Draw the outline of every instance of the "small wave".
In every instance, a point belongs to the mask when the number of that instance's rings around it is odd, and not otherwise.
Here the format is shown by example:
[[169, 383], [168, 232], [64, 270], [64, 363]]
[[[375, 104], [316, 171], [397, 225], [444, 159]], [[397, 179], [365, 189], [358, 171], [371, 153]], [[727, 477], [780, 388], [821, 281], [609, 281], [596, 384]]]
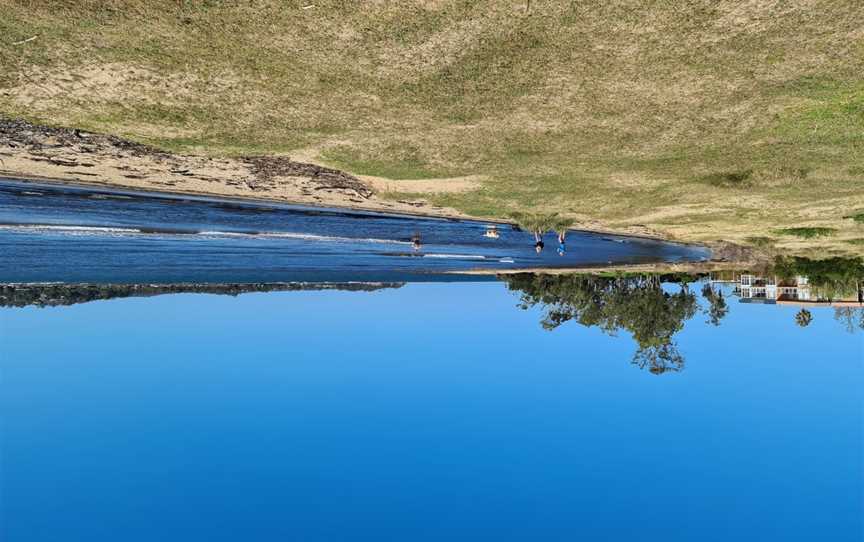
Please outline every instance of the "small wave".
[[514, 263], [514, 259], [509, 257], [503, 257], [505, 258], [500, 258], [499, 261], [501, 263]]
[[91, 199], [98, 199], [100, 200], [109, 199], [126, 200], [135, 199], [130, 196], [121, 195], [115, 194], [92, 194], [88, 196]]
[[475, 255], [453, 254], [438, 254], [432, 253], [430, 254], [423, 254], [424, 259], [425, 258], [456, 259], [486, 260], [486, 257], [482, 255]]
[[79, 226], [57, 225], [26, 225], [4, 224], [0, 226], [0, 230], [7, 230], [31, 232], [32, 231], [44, 231], [76, 233], [83, 233], [132, 234], [141, 233], [141, 229], [133, 228], [93, 226]]
[[351, 242], [406, 245], [412, 245], [407, 241], [373, 238], [357, 238], [338, 236], [330, 236], [313, 234], [290, 232], [237, 232], [215, 231], [201, 231], [200, 235], [204, 236], [223, 237], [271, 238], [282, 238], [330, 242]]
[[358, 238], [290, 232], [277, 232], [273, 231], [257, 232], [239, 232], [212, 230], [201, 231], [144, 227], [88, 226], [68, 225], [38, 224], [0, 224], [0, 230], [30, 233], [48, 232], [75, 235], [151, 235], [214, 238], [283, 239], [293, 239], [324, 242], [365, 243], [405, 245], [411, 245], [410, 241], [405, 241], [375, 238]]

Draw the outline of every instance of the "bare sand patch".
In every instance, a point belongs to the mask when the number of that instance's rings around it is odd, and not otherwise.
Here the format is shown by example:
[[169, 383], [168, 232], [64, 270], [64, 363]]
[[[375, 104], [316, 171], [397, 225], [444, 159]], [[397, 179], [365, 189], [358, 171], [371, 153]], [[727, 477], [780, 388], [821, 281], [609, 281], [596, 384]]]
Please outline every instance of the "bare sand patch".
[[404, 180], [396, 180], [365, 175], [358, 175], [359, 178], [380, 192], [401, 192], [415, 194], [433, 194], [460, 193], [478, 189], [482, 187], [482, 183], [488, 177], [480, 175], [474, 175], [459, 177]]
[[[488, 181], [490, 177], [483, 175], [472, 175], [453, 177], [427, 178], [419, 179], [393, 179], [377, 176], [357, 174], [355, 176], [367, 184], [376, 192], [400, 193], [409, 193], [413, 195], [425, 195], [462, 193], [482, 188], [484, 181]], [[327, 167], [331, 165], [321, 158], [321, 151], [328, 146], [338, 146], [340, 141], [329, 141], [325, 144], [322, 144], [292, 151], [288, 155], [293, 160]]]
[[161, 75], [144, 67], [129, 64], [115, 63], [75, 66], [55, 66], [51, 67], [35, 66], [19, 74], [19, 84], [7, 91], [14, 101], [23, 106], [47, 109], [70, 100], [99, 101], [120, 101], [159, 89], [161, 84], [170, 85], [174, 94], [181, 98], [188, 83], [181, 78]]

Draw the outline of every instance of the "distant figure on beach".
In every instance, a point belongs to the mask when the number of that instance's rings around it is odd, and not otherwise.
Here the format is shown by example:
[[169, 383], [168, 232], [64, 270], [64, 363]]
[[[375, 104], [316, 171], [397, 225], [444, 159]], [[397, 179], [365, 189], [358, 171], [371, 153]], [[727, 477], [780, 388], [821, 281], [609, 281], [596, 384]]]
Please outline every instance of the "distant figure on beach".
[[419, 251], [420, 250], [422, 245], [421, 242], [421, 238], [419, 232], [418, 232], [413, 235], [411, 239], [412, 247], [415, 251]]
[[566, 252], [566, 230], [562, 230], [558, 235], [558, 240], [559, 246], [558, 244], [557, 252], [559, 256], [563, 256]]
[[535, 230], [534, 234], [535, 238], [535, 251], [539, 254], [543, 249], [545, 245], [542, 239], [542, 230]]

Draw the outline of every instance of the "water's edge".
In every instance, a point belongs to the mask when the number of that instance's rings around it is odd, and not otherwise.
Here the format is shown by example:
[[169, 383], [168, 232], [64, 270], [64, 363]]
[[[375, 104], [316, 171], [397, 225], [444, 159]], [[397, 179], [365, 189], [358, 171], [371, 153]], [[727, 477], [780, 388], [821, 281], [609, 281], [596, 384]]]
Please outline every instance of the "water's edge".
[[[330, 212], [348, 215], [370, 216], [403, 219], [414, 219], [435, 220], [480, 225], [493, 224], [509, 226], [516, 226], [513, 221], [497, 218], [473, 218], [452, 216], [447, 214], [391, 212], [368, 209], [362, 207], [313, 205], [306, 203], [295, 203], [286, 201], [253, 196], [245, 197], [235, 197], [192, 192], [161, 190], [144, 190], [127, 187], [115, 186], [99, 182], [67, 181], [40, 177], [6, 176], [0, 172], [0, 182], [33, 187], [62, 187], [68, 189], [85, 191], [112, 196], [134, 196], [172, 200], [224, 203], [280, 209], [295, 209]], [[710, 247], [697, 243], [671, 240], [658, 236], [644, 235], [583, 228], [569, 228], [567, 232], [607, 236], [622, 239], [652, 241], [677, 246], [709, 251], [709, 260], [711, 251]]]

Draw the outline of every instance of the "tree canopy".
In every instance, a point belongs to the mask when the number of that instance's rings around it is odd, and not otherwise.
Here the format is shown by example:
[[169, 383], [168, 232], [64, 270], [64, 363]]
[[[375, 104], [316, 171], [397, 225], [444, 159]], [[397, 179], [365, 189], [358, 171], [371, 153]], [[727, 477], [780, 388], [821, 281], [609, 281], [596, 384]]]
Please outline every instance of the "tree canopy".
[[646, 275], [611, 277], [599, 277], [583, 275], [541, 275], [521, 274], [504, 278], [510, 290], [521, 293], [520, 307], [524, 309], [534, 306], [542, 306], [546, 312], [540, 324], [549, 331], [571, 320], [588, 327], [596, 327], [613, 336], [620, 330], [629, 331], [639, 347], [633, 358], [633, 363], [656, 374], [672, 371], [680, 371], [684, 365], [684, 359], [673, 340], [673, 336], [683, 328], [685, 322], [698, 312], [697, 298], [684, 281], [677, 292], [667, 291], [662, 286], [662, 277], [658, 275]]

